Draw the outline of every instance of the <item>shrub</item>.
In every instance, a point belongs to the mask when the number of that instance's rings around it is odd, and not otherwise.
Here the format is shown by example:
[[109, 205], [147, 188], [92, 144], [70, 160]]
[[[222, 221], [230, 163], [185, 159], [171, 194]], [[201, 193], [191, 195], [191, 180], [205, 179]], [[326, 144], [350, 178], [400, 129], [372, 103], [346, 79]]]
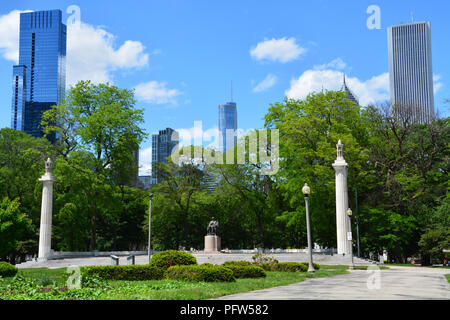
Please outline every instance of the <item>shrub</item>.
[[234, 266], [230, 265], [232, 266], [227, 266], [227, 268], [233, 271], [233, 274], [235, 278], [257, 278], [266, 277], [266, 273], [261, 267], [257, 266]]
[[261, 267], [266, 264], [270, 264], [270, 268], [274, 268], [275, 266], [278, 262], [278, 260], [267, 254], [260, 253], [256, 253], [252, 258], [254, 260], [254, 264]]
[[164, 275], [164, 270], [155, 266], [147, 265], [129, 265], [121, 266], [114, 265], [112, 266], [98, 266], [82, 267], [82, 277], [90, 277], [94, 276], [104, 280], [155, 280], [162, 279]]
[[16, 275], [18, 271], [18, 268], [11, 264], [7, 262], [0, 262], [0, 276], [3, 277], [12, 277]]
[[278, 263], [262, 263], [260, 266], [263, 270], [268, 271], [277, 271], [276, 268]]
[[295, 262], [281, 262], [283, 263], [278, 263], [275, 268], [276, 271], [287, 272], [306, 272], [308, 268], [306, 264]]
[[[313, 266], [315, 270], [319, 270], [320, 269], [320, 265], [313, 262]], [[309, 264], [310, 263], [306, 262], [301, 263], [305, 265], [307, 269], [309, 268]]]
[[233, 271], [223, 266], [218, 265], [214, 266], [190, 265], [177, 265], [168, 268], [165, 273], [166, 278], [173, 280], [187, 281], [198, 282], [202, 281], [207, 282], [232, 282], [236, 280], [233, 275]]
[[201, 266], [206, 267], [213, 267], [217, 265], [209, 263], [208, 263], [205, 263], [201, 264]]
[[242, 266], [240, 267], [247, 266], [252, 266], [253, 264], [252, 262], [246, 261], [226, 261], [222, 264], [227, 267], [232, 266]]
[[196, 259], [192, 254], [185, 252], [173, 250], [167, 250], [153, 255], [150, 261], [150, 265], [155, 266], [161, 268], [165, 270], [172, 266], [179, 265], [196, 265], [197, 263]]

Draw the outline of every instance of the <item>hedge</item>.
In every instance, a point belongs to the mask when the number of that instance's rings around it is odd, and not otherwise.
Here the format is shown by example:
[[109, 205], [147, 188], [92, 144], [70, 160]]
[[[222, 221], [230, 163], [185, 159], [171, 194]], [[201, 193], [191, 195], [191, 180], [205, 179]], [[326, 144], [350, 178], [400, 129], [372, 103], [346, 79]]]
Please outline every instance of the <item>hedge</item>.
[[227, 267], [232, 266], [250, 266], [254, 265], [254, 263], [247, 261], [226, 261], [222, 264]]
[[165, 273], [166, 278], [173, 280], [187, 281], [198, 282], [202, 281], [207, 282], [232, 282], [236, 280], [233, 274], [233, 271], [223, 266], [217, 265], [213, 266], [193, 265], [177, 265], [168, 268]]
[[261, 267], [255, 266], [236, 266], [230, 265], [225, 267], [233, 271], [233, 274], [235, 278], [257, 278], [266, 277], [266, 273]]
[[12, 277], [16, 275], [18, 271], [18, 268], [11, 264], [7, 262], [0, 262], [0, 277]]
[[308, 268], [308, 266], [302, 263], [294, 262], [284, 262], [276, 264], [275, 269], [274, 271], [289, 272], [306, 272]]
[[[315, 270], [319, 270], [320, 269], [320, 265], [313, 262], [313, 266]], [[304, 264], [308, 270], [309, 265], [309, 264], [310, 263], [306, 262], [301, 263]]]
[[164, 278], [164, 270], [155, 266], [145, 265], [114, 265], [110, 266], [96, 266], [82, 267], [81, 270], [82, 276], [94, 276], [104, 280], [156, 280]]
[[196, 265], [197, 263], [196, 258], [191, 254], [187, 252], [180, 251], [174, 250], [167, 250], [153, 255], [151, 259], [149, 264], [163, 269], [167, 269], [172, 266], [179, 265]]

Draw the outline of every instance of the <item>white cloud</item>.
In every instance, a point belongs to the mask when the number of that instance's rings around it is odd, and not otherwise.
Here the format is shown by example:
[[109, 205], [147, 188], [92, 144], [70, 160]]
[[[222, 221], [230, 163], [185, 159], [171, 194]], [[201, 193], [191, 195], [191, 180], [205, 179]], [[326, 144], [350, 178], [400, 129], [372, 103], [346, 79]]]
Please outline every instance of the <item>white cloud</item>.
[[20, 13], [25, 12], [31, 12], [31, 10], [20, 11], [18, 10], [14, 10], [9, 13], [1, 16], [0, 17], [0, 53], [5, 59], [10, 60], [17, 64], [19, 59], [19, 41], [20, 19]]
[[277, 77], [276, 76], [272, 74], [268, 74], [264, 80], [263, 80], [254, 87], [252, 91], [255, 92], [261, 92], [266, 90], [275, 85], [277, 81]]
[[341, 58], [337, 58], [326, 64], [314, 66], [314, 69], [317, 70], [324, 70], [328, 68], [339, 70], [341, 70], [345, 69], [347, 65], [346, 64]]
[[145, 51], [145, 47], [138, 41], [127, 40], [117, 49], [115, 49], [115, 36], [100, 27], [96, 27], [82, 22], [78, 27], [76, 24], [68, 25], [67, 46], [67, 84], [72, 85], [81, 80], [90, 80], [94, 83], [112, 81], [112, 71], [119, 69], [125, 69], [141, 67], [148, 65], [148, 55]]
[[[75, 84], [78, 80], [90, 80], [94, 83], [112, 81], [112, 71], [120, 69], [125, 69], [141, 67], [148, 65], [148, 58], [149, 54], [145, 52], [145, 48], [140, 41], [127, 40], [117, 48], [116, 43], [116, 39], [114, 35], [106, 31], [101, 27], [96, 27], [82, 22], [79, 24], [68, 24], [67, 29], [67, 49], [66, 66], [67, 86]], [[6, 59], [18, 63], [20, 19], [20, 12], [31, 12], [31, 10], [21, 11], [15, 10], [0, 17], [0, 54]]]
[[[307, 70], [298, 79], [292, 79], [290, 88], [285, 93], [288, 98], [304, 99], [309, 93], [322, 91], [322, 89], [331, 90], [341, 90], [343, 78], [343, 73], [339, 71], [327, 69], [328, 70]], [[346, 82], [348, 86], [356, 96], [360, 104], [364, 106], [389, 100], [389, 73], [383, 73], [368, 80], [363, 81], [355, 77], [346, 77]]]
[[296, 42], [296, 39], [292, 37], [288, 39], [284, 37], [280, 39], [274, 38], [270, 40], [266, 40], [258, 43], [255, 47], [250, 50], [251, 57], [257, 60], [261, 60], [278, 61], [284, 63], [297, 59], [298, 57], [306, 52], [306, 49], [298, 46]]
[[136, 98], [145, 102], [153, 104], [165, 104], [169, 103], [173, 104], [177, 104], [176, 97], [182, 93], [177, 89], [169, 89], [166, 87], [168, 83], [164, 82], [151, 81], [144, 83], [138, 84], [135, 89]]
[[433, 75], [433, 85], [434, 93], [435, 95], [438, 91], [443, 85], [443, 83], [439, 81], [441, 80], [441, 76], [439, 75]]
[[140, 150], [139, 155], [139, 175], [151, 175], [151, 171], [152, 153], [152, 147], [151, 147], [144, 149]]

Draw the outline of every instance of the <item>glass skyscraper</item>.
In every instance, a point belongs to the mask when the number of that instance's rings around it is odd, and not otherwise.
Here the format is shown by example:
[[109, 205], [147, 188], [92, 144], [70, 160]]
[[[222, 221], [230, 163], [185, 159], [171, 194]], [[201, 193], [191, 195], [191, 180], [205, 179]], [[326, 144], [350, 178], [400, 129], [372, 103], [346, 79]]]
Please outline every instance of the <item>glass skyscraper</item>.
[[229, 102], [224, 105], [219, 105], [218, 111], [219, 127], [219, 149], [224, 153], [228, 150], [234, 148], [237, 142], [237, 107], [235, 102]]
[[170, 128], [163, 129], [165, 130], [160, 130], [158, 134], [152, 134], [152, 176], [151, 183], [156, 184], [162, 181], [162, 180], [157, 171], [156, 166], [157, 163], [167, 163], [167, 157], [171, 156], [172, 151], [174, 147], [178, 144], [179, 139], [178, 132]]
[[391, 104], [393, 114], [398, 118], [410, 117], [411, 121], [422, 123], [430, 121], [434, 115], [434, 100], [431, 43], [431, 31], [430, 22], [414, 22], [392, 26], [388, 28], [388, 50]]
[[[19, 64], [13, 67], [13, 86], [11, 127], [18, 130], [24, 131], [36, 137], [42, 137], [40, 126], [42, 112], [48, 109], [53, 105], [58, 104], [64, 99], [66, 72], [66, 27], [62, 22], [62, 10], [52, 10], [21, 13], [20, 18]], [[54, 141], [54, 136], [49, 138]]]

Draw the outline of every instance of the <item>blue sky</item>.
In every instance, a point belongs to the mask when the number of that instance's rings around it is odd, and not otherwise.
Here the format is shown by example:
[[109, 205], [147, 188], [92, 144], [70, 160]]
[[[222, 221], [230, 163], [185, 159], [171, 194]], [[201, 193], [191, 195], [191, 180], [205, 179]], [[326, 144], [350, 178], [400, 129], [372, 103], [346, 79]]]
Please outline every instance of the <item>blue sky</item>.
[[[233, 81], [233, 98], [238, 108], [238, 127], [243, 129], [260, 128], [270, 103], [282, 101], [285, 96], [302, 97], [309, 91], [340, 88], [343, 71], [347, 77], [347, 82], [362, 104], [385, 101], [388, 97], [387, 26], [411, 21], [411, 11], [415, 21], [430, 21], [432, 33], [433, 71], [435, 78], [435, 106], [443, 117], [449, 115], [448, 106], [443, 103], [445, 98], [450, 98], [449, 27], [450, 1], [436, 1], [334, 1], [330, 0], [314, 1], [214, 1], [208, 0], [134, 1], [86, 1], [42, 0], [38, 1], [11, 1], [2, 3], [0, 11], [0, 128], [10, 126], [11, 82], [18, 46], [18, 11], [60, 9], [65, 23], [75, 12], [66, 10], [73, 4], [80, 9], [81, 22], [76, 29], [71, 19], [68, 35], [67, 77], [68, 85], [80, 79], [91, 79], [95, 82], [109, 81], [120, 87], [136, 88], [137, 106], [145, 110], [145, 129], [150, 134], [166, 127], [177, 129], [194, 127], [194, 121], [203, 121], [203, 131], [217, 127], [218, 105], [230, 101], [230, 82]], [[381, 29], [367, 28], [367, 19], [372, 15], [365, 12], [371, 4], [380, 7]], [[151, 137], [141, 145], [141, 164], [149, 164]]]

